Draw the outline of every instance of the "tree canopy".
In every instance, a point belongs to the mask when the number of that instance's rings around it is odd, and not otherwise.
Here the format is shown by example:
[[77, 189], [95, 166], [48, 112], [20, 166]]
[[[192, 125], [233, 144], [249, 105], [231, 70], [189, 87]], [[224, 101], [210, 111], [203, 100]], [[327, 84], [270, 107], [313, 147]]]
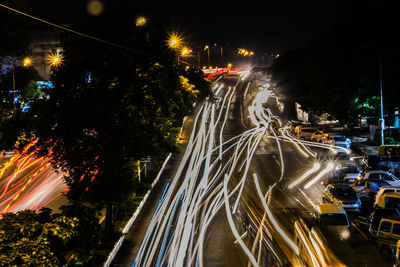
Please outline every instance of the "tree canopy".
[[21, 211], [14, 213], [7, 213], [2, 215], [3, 217], [0, 221], [0, 266], [60, 266], [66, 263], [64, 256], [68, 247], [67, 244], [76, 234], [76, 228], [78, 224], [76, 219], [63, 216], [53, 216], [47, 208], [37, 213], [29, 210]]

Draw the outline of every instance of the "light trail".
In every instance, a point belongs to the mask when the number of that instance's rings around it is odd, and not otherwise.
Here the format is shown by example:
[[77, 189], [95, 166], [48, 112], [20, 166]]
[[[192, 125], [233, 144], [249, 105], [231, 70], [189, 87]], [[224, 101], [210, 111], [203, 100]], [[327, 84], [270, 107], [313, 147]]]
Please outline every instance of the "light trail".
[[39, 210], [41, 208], [50, 204], [54, 201], [59, 198], [67, 191], [67, 187], [63, 182], [64, 173], [55, 171], [52, 167], [49, 158], [41, 157], [36, 157], [36, 150], [27, 154], [29, 149], [36, 145], [38, 139], [35, 139], [24, 148], [21, 153], [16, 153], [5, 163], [0, 171], [0, 213], [10, 212], [14, 212], [25, 209]]
[[[282, 142], [292, 145], [304, 159], [314, 158], [318, 155], [309, 147], [332, 149], [332, 146], [299, 140], [289, 133], [289, 126], [285, 125], [264, 106], [272, 93], [269, 86], [260, 88], [253, 97], [253, 102], [248, 107], [248, 118], [253, 126], [240, 134], [224, 140], [229, 115], [239, 81], [232, 87], [228, 87], [221, 82], [216, 83], [213, 89], [222, 102], [206, 101], [201, 105], [194, 119], [193, 127], [183, 156], [167, 191], [163, 193], [163, 198], [152, 217], [132, 266], [204, 266], [204, 249], [208, 230], [216, 216], [223, 212], [227, 219], [235, 244], [239, 246], [253, 266], [262, 265], [262, 245], [266, 244], [274, 258], [279, 258], [274, 246], [269, 240], [277, 233], [290, 250], [289, 261], [295, 265], [299, 262], [292, 255], [302, 256], [289, 231], [294, 231], [294, 222], [291, 229], [285, 229], [269, 208], [255, 173], [253, 179], [257, 192], [256, 196], [263, 205], [263, 218], [258, 218], [256, 213], [247, 205], [244, 206], [250, 211], [250, 221], [258, 228], [256, 240], [249, 247], [244, 240], [248, 235], [247, 231], [242, 231], [236, 226], [234, 214], [238, 212], [240, 204], [245, 202], [245, 189], [249, 182], [247, 178], [256, 151], [264, 137], [275, 139], [271, 146], [277, 147], [281, 169], [280, 176], [267, 192], [269, 196], [275, 186], [282, 181], [285, 173], [285, 160]], [[320, 169], [321, 163], [315, 163], [311, 168], [289, 185], [289, 190], [299, 185]], [[310, 183], [319, 179], [329, 170], [325, 168]], [[315, 238], [310, 244], [316, 245], [321, 241]], [[320, 257], [323, 251], [319, 249], [316, 257]], [[250, 88], [248, 83], [246, 93]]]
[[312, 168], [311, 168], [307, 171], [304, 174], [289, 185], [288, 188], [291, 189], [296, 186], [307, 178], [312, 174], [319, 170], [321, 166], [318, 162], [314, 164]]
[[304, 186], [305, 189], [307, 189], [312, 185], [319, 180], [326, 174], [332, 170], [334, 170], [333, 169], [335, 165], [331, 162], [332, 163], [328, 163], [327, 167], [323, 170], [315, 177]]
[[[206, 101], [196, 116], [194, 122], [193, 130], [190, 136], [183, 158], [169, 189], [151, 221], [134, 263], [135, 266], [159, 266], [163, 265], [178, 266], [196, 265], [203, 266], [203, 250], [205, 237], [208, 227], [219, 210], [225, 206], [226, 210], [229, 198], [242, 190], [246, 175], [242, 174], [242, 181], [237, 184], [234, 189], [228, 192], [228, 182], [239, 162], [245, 157], [246, 166], [244, 173], [248, 171], [251, 161], [249, 155], [253, 155], [258, 143], [265, 131], [265, 127], [261, 130], [257, 128], [251, 129], [223, 143], [221, 132], [225, 126], [233, 97], [235, 92], [235, 87], [228, 90], [218, 111], [216, 104]], [[238, 233], [233, 222], [232, 213], [228, 204], [229, 211], [227, 215], [233, 233]], [[222, 126], [219, 133], [219, 145], [215, 146], [218, 126], [223, 117]], [[246, 247], [242, 241], [236, 240], [245, 252]], [[253, 257], [253, 263], [257, 264], [256, 260], [248, 249], [248, 257]], [[213, 153], [218, 151], [217, 158], [213, 158]], [[224, 164], [224, 159], [226, 154], [229, 158]], [[223, 88], [219, 86], [217, 90], [222, 92]], [[239, 240], [241, 235], [235, 235]], [[179, 198], [182, 202], [177, 205]], [[238, 200], [241, 196], [236, 196]]]
[[[273, 215], [269, 207], [268, 206], [264, 196], [263, 195], [259, 184], [257, 175], [254, 172], [253, 176], [253, 180], [256, 187], [259, 198], [260, 199], [265, 211], [267, 214], [267, 216], [273, 225], [277, 232], [281, 235], [284, 240], [293, 250], [298, 256], [299, 252], [299, 248], [283, 229]], [[271, 192], [271, 188], [266, 192], [266, 196]]]

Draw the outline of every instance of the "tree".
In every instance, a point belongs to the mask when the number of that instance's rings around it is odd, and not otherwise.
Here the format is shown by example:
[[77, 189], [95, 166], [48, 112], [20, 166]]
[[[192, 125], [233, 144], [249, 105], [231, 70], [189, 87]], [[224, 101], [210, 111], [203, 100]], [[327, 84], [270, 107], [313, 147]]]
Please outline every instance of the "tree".
[[65, 216], [68, 218], [75, 218], [79, 221], [76, 230], [77, 234], [71, 239], [68, 246], [70, 256], [67, 263], [71, 266], [87, 266], [93, 264], [96, 260], [96, 251], [98, 251], [101, 244], [100, 239], [101, 229], [99, 221], [99, 213], [97, 209], [75, 203], [63, 206], [60, 209], [62, 210], [61, 215]]
[[77, 220], [73, 218], [68, 218], [64, 216], [52, 215], [50, 209], [44, 209], [37, 213], [29, 210], [21, 211], [15, 213], [7, 213], [2, 215], [3, 217], [0, 221], [0, 266], [59, 266], [65, 264], [66, 261], [64, 257], [68, 247], [68, 243], [76, 234], [76, 228], [78, 224]]

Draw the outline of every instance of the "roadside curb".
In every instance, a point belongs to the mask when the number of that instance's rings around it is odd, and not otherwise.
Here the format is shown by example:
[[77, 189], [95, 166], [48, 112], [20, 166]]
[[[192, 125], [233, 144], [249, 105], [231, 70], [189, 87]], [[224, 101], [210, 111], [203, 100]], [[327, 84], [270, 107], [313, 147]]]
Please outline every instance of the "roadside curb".
[[172, 155], [172, 153], [170, 153], [165, 160], [161, 168], [152, 184], [150, 189], [147, 192], [132, 216], [127, 223], [124, 228], [121, 236], [114, 246], [107, 259], [103, 266], [105, 267], [109, 267], [111, 265], [119, 251], [121, 247], [126, 235], [135, 221], [142, 209], [153, 188], [157, 183], [167, 164]]

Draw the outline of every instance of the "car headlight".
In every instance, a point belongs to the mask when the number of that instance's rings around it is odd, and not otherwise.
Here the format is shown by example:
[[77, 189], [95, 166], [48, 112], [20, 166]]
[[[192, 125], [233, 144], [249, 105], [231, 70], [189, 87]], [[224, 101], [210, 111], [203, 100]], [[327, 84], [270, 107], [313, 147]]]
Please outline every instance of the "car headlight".
[[342, 230], [344, 231], [340, 232], [340, 235], [342, 239], [348, 239], [350, 236], [350, 232], [347, 230]]

